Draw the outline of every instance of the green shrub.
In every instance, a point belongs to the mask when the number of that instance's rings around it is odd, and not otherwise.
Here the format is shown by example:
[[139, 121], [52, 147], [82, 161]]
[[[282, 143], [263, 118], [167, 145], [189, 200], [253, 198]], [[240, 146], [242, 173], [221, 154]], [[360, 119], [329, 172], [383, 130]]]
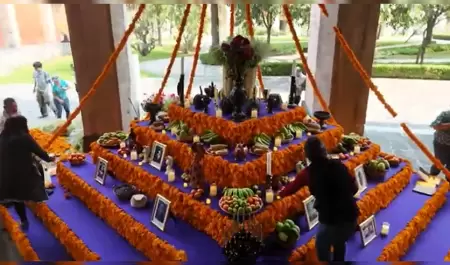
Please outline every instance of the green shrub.
[[450, 34], [433, 34], [433, 39], [438, 40], [450, 40]]
[[[401, 64], [373, 64], [372, 76], [375, 77], [398, 78], [413, 79], [427, 79], [450, 80], [450, 65], [433, 65]], [[262, 64], [261, 65], [261, 70], [263, 75], [268, 76], [290, 76], [292, 69], [292, 64], [288, 62], [267, 62]], [[303, 69], [302, 65], [298, 64], [302, 70]]]
[[[378, 57], [383, 56], [381, 57], [385, 57], [395, 55], [417, 55], [420, 45], [411, 45], [413, 46], [403, 47], [396, 47], [379, 50], [377, 52]], [[448, 51], [450, 51], [450, 44], [438, 44], [432, 43], [427, 47], [426, 52], [429, 53]]]

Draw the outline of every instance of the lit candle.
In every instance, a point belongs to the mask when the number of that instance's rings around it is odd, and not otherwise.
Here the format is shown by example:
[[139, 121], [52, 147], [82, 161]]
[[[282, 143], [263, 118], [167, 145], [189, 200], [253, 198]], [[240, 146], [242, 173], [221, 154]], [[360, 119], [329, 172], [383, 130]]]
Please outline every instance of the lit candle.
[[216, 111], [216, 117], [217, 117], [221, 118], [222, 116], [222, 110], [219, 108], [217, 108]]
[[184, 57], [181, 57], [181, 74], [184, 74]]
[[277, 147], [281, 146], [281, 141], [282, 143], [281, 137], [277, 136], [275, 139], [274, 143], [275, 147]]
[[273, 147], [273, 151], [277, 151], [279, 149], [277, 147]]
[[133, 149], [130, 154], [130, 160], [134, 161], [138, 160], [138, 154], [136, 149]]
[[128, 157], [127, 154], [123, 154], [123, 158], [127, 158]]
[[386, 236], [390, 233], [389, 232], [390, 224], [386, 222], [383, 222], [381, 231], [381, 235]]
[[183, 187], [186, 188], [188, 187], [188, 183], [183, 183]]
[[211, 199], [207, 198], [206, 200], [206, 204], [209, 205], [211, 204]]
[[308, 131], [307, 136], [311, 136], [311, 133], [309, 132]]
[[272, 152], [267, 152], [266, 157], [266, 165], [267, 163], [266, 167], [267, 175], [271, 175], [272, 171], [271, 173], [271, 162], [272, 164], [271, 158]]
[[143, 164], [142, 160], [141, 162], [138, 163], [139, 166], [142, 166]]
[[185, 100], [185, 108], [190, 108], [190, 103], [191, 105], [190, 100], [189, 98]]
[[355, 154], [359, 154], [361, 152], [360, 147], [359, 145], [355, 145], [354, 148], [354, 150], [353, 150]]
[[258, 113], [256, 109], [253, 109], [251, 112], [251, 118], [257, 118], [258, 117]]
[[178, 129], [176, 127], [172, 127], [171, 129], [171, 133], [175, 135], [176, 133], [177, 135]]
[[297, 130], [295, 133], [295, 137], [297, 138], [301, 138], [302, 136], [302, 131], [301, 130]]
[[175, 173], [173, 170], [169, 172], [168, 175], [168, 182], [174, 182], [175, 180]]
[[196, 134], [193, 138], [193, 142], [195, 143], [200, 142], [200, 137], [197, 135]]
[[291, 74], [291, 76], [296, 76], [296, 64], [295, 60], [293, 60]]
[[166, 130], [162, 130], [161, 134], [162, 133], [164, 136], [166, 134]]
[[285, 103], [283, 103], [281, 107], [283, 111], [284, 110], [287, 110], [288, 109], [288, 105]]
[[278, 200], [282, 199], [281, 198], [281, 196], [277, 195], [276, 198]]
[[265, 199], [267, 203], [272, 203], [274, 199], [274, 193], [272, 189], [268, 189], [267, 191], [266, 189], [266, 194]]
[[214, 182], [212, 185], [211, 183], [210, 190], [210, 195], [211, 197], [215, 197], [217, 194], [217, 186]]
[[350, 156], [354, 156], [354, 152], [350, 152], [349, 154]]

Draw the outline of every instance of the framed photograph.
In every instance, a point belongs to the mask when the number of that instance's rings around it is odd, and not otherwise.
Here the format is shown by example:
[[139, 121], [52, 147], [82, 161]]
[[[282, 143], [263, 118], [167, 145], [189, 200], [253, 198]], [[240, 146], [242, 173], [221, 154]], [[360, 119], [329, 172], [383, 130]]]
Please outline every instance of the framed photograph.
[[154, 204], [151, 217], [151, 223], [153, 224], [161, 230], [164, 231], [166, 223], [168, 218], [170, 207], [170, 201], [161, 195], [157, 194]]
[[376, 226], [375, 216], [373, 214], [359, 225], [360, 233], [362, 242], [364, 247], [366, 246], [373, 240], [377, 237]]
[[159, 170], [161, 170], [164, 160], [166, 154], [166, 150], [167, 146], [157, 141], [154, 141], [152, 145], [151, 153], [150, 156], [149, 161], [150, 159], [150, 165], [154, 167]]
[[303, 202], [305, 210], [305, 214], [307, 221], [309, 230], [310, 230], [319, 223], [319, 215], [317, 211], [314, 207], [315, 201], [316, 200], [314, 196], [310, 195], [307, 199], [306, 198]]
[[98, 160], [95, 173], [95, 179], [99, 184], [104, 185], [107, 174], [107, 170], [108, 162], [106, 159], [99, 157], [98, 156]]
[[367, 180], [366, 175], [364, 169], [364, 165], [362, 164], [358, 166], [354, 169], [354, 170], [356, 181], [358, 188], [358, 193], [362, 193], [363, 191], [367, 189]]

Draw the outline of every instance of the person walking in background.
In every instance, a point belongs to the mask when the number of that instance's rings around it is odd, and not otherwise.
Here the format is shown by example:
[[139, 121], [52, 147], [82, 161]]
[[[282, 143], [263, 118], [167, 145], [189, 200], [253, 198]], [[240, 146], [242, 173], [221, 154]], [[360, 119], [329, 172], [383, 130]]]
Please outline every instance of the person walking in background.
[[[436, 158], [440, 160], [445, 167], [450, 170], [450, 110], [441, 112], [435, 120], [431, 123], [431, 127], [435, 130], [433, 142], [434, 152]], [[432, 165], [430, 170], [430, 174], [435, 176], [440, 174], [440, 170], [433, 165]]]
[[4, 108], [3, 114], [0, 119], [0, 133], [3, 131], [5, 123], [8, 118], [17, 116], [21, 115], [18, 109], [17, 103], [16, 103], [15, 99], [11, 98], [5, 98], [3, 102], [3, 110]]
[[0, 203], [13, 203], [21, 222], [21, 226], [24, 230], [28, 228], [28, 220], [26, 214], [25, 202], [41, 202], [49, 199], [45, 189], [45, 184], [44, 177], [40, 168], [40, 163], [36, 161], [35, 156], [47, 162], [53, 161], [48, 155], [36, 142], [29, 133], [26, 117], [20, 116], [7, 118], [3, 131], [0, 135]]
[[33, 72], [34, 86], [33, 93], [36, 93], [36, 99], [39, 105], [40, 110], [41, 114], [41, 118], [48, 117], [48, 111], [47, 107], [50, 107], [56, 115], [56, 110], [51, 99], [50, 91], [49, 90], [51, 82], [50, 75], [42, 69], [42, 63], [40, 62], [33, 63], [34, 73]]
[[66, 81], [60, 79], [59, 77], [55, 76], [56, 77], [52, 77], [52, 84], [53, 82], [52, 88], [54, 103], [56, 110], [56, 115], [58, 119], [60, 119], [62, 115], [62, 109], [64, 109], [66, 116], [66, 120], [69, 116], [70, 112], [70, 106], [68, 97], [66, 92], [69, 87]]

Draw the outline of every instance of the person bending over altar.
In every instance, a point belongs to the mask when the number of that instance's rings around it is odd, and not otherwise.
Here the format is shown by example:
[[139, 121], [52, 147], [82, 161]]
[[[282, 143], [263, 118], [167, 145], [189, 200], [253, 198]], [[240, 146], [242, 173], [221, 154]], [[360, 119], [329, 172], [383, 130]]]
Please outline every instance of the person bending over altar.
[[[440, 160], [445, 167], [450, 170], [450, 110], [448, 111], [444, 111], [431, 123], [431, 127], [435, 130], [433, 144], [435, 157]], [[430, 170], [430, 174], [435, 176], [439, 174], [440, 170], [433, 165], [432, 165]]]
[[[308, 138], [305, 144], [305, 154], [311, 163], [297, 176], [295, 181], [293, 182], [280, 192], [280, 196], [286, 196], [296, 192], [303, 185], [308, 185], [311, 194], [316, 198], [314, 208], [319, 212], [319, 227], [317, 232], [315, 245], [319, 261], [345, 261], [346, 242], [356, 229], [359, 212], [354, 196], [358, 190], [355, 180], [349, 173], [347, 168], [340, 160], [330, 159], [329, 158], [325, 147], [319, 138], [313, 136]], [[333, 246], [333, 258], [331, 251], [331, 246]]]

